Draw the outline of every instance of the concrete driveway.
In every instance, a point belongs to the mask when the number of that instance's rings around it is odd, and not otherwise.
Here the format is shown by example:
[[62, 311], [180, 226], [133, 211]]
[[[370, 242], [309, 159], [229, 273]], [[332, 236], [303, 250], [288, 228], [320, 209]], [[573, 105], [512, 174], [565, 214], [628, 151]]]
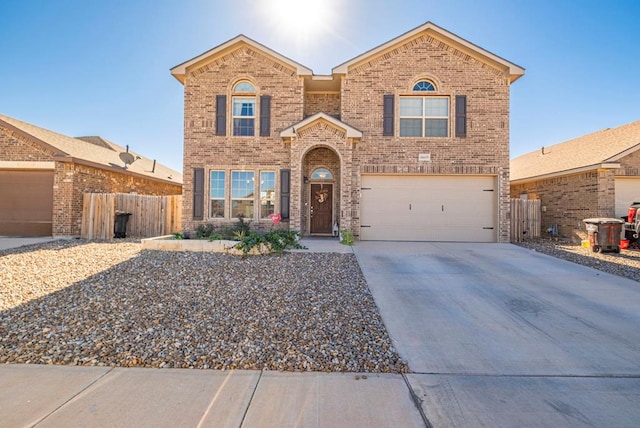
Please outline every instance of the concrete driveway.
[[422, 400], [422, 409], [434, 427], [492, 426], [497, 427], [551, 426], [556, 427], [595, 426], [640, 427], [640, 284], [635, 282], [507, 244], [359, 242], [354, 250], [392, 339], [414, 373], [406, 376], [417, 397]]
[[55, 240], [57, 238], [49, 237], [10, 237], [0, 236], [0, 251], [9, 249], [16, 248], [23, 246], [48, 242]]

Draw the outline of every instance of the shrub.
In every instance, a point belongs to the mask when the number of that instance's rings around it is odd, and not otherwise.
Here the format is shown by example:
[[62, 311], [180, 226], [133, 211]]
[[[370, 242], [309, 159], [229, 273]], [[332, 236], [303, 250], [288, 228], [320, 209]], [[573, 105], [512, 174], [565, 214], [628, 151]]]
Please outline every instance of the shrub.
[[345, 245], [352, 246], [354, 243], [354, 237], [352, 232], [348, 230], [341, 230], [340, 233], [340, 243]]
[[281, 255], [285, 249], [306, 249], [298, 241], [299, 236], [298, 232], [284, 229], [278, 229], [262, 234], [251, 229], [235, 247], [242, 251], [244, 255], [248, 254], [252, 249], [257, 248], [261, 252], [271, 250]]
[[196, 236], [198, 239], [209, 238], [215, 233], [215, 225], [208, 223], [210, 224], [203, 224], [199, 225], [196, 229]]

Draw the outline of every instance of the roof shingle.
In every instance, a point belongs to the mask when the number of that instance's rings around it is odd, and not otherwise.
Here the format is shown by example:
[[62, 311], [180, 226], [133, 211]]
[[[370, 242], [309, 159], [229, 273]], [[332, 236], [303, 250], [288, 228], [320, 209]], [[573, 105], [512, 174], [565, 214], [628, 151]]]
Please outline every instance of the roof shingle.
[[[112, 168], [119, 168], [125, 171], [124, 164], [119, 155], [127, 149], [100, 137], [86, 137], [74, 138], [61, 134], [0, 114], [0, 127], [4, 123], [52, 147], [59, 152], [57, 156], [62, 158], [67, 157], [90, 162], [102, 166]], [[156, 180], [178, 184], [182, 184], [182, 174], [157, 162], [154, 169], [154, 161], [129, 150], [136, 160], [125, 169], [129, 171]]]
[[609, 128], [551, 146], [547, 146], [542, 149], [522, 155], [511, 160], [510, 167], [511, 181], [521, 180], [588, 167], [610, 162], [616, 162], [621, 155], [625, 155], [629, 152], [640, 149], [640, 120], [614, 128]]

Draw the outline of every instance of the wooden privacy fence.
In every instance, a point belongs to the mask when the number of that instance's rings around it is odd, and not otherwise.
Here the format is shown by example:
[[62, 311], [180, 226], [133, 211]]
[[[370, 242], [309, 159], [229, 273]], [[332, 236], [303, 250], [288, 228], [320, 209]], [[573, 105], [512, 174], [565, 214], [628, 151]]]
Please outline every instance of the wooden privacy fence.
[[541, 233], [541, 200], [511, 199], [511, 242], [521, 242], [527, 239], [540, 237]]
[[181, 231], [181, 215], [182, 195], [156, 196], [116, 193], [85, 193], [83, 197], [83, 204], [81, 230], [81, 237], [87, 239], [110, 239], [114, 237], [114, 225], [117, 212], [131, 213], [128, 219], [126, 231], [127, 237], [144, 238], [171, 234]]

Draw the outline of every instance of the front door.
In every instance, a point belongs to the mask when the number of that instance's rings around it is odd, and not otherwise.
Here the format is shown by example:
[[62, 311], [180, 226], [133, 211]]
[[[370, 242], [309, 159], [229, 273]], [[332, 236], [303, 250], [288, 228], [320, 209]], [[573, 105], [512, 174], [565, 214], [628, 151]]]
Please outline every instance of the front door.
[[332, 199], [333, 193], [333, 184], [313, 183], [311, 186], [310, 228], [310, 233], [315, 234], [332, 234], [332, 225], [333, 203]]

